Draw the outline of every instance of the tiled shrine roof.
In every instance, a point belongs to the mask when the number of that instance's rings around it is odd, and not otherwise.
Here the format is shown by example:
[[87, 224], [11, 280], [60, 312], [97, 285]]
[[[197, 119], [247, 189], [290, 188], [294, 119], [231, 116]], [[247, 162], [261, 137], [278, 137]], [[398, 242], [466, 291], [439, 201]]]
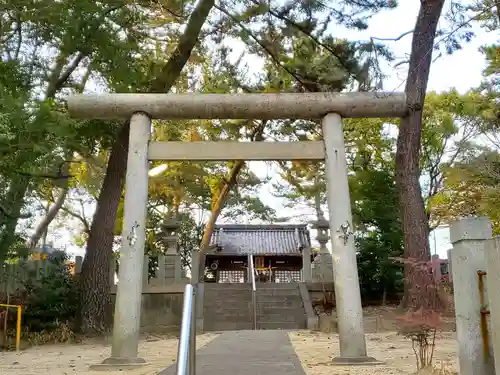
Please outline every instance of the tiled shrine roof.
[[260, 255], [300, 255], [303, 248], [311, 246], [310, 235], [307, 225], [295, 225], [291, 224], [277, 225], [246, 225], [232, 224], [230, 225], [217, 225], [212, 236], [210, 245], [215, 248], [223, 254], [236, 254], [245, 255], [249, 254]]

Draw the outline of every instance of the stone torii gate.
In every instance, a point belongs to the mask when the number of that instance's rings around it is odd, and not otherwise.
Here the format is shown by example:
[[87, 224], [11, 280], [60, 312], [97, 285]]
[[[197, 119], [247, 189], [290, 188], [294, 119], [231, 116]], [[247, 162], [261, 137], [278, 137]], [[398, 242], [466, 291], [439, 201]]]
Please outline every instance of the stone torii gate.
[[[364, 117], [404, 117], [407, 113], [406, 96], [399, 93], [283, 93], [279, 94], [124, 94], [76, 95], [69, 98], [68, 107], [70, 115], [76, 118], [114, 120], [130, 120], [130, 142], [127, 165], [126, 185], [120, 269], [115, 308], [111, 357], [103, 361], [102, 365], [136, 366], [146, 362], [138, 354], [142, 285], [142, 278], [148, 193], [148, 162], [154, 160], [175, 161], [286, 160], [325, 160], [326, 166], [329, 218], [340, 345], [340, 356], [333, 361], [340, 364], [359, 363], [371, 363], [375, 360], [367, 355], [354, 240], [342, 121], [343, 117], [357, 118]], [[150, 142], [151, 119], [322, 119], [323, 141], [289, 142], [240, 142], [230, 141], [208, 142]]]

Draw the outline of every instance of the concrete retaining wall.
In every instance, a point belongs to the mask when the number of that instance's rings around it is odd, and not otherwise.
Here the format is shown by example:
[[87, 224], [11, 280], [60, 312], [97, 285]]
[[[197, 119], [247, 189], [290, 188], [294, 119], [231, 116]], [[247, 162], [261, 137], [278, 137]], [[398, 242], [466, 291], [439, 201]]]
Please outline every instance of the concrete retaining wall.
[[[183, 302], [183, 293], [185, 284], [173, 284], [162, 286], [145, 288], [142, 297], [141, 320], [141, 332], [146, 333], [159, 333], [176, 332], [180, 330]], [[112, 294], [113, 304], [115, 299], [115, 293]]]
[[323, 283], [319, 282], [308, 282], [307, 285], [307, 289], [308, 289], [311, 300], [320, 299], [324, 298], [324, 291], [330, 292], [334, 292], [334, 283], [332, 282], [327, 282]]

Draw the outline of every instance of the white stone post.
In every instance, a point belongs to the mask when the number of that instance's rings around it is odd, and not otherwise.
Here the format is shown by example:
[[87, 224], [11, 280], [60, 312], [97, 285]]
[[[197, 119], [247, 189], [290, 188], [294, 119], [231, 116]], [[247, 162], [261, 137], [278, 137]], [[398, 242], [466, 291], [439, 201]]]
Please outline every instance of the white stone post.
[[253, 271], [251, 268], [252, 260], [249, 258], [253, 256], [250, 254], [248, 254], [247, 257], [247, 283], [252, 284]]
[[307, 283], [312, 281], [312, 276], [311, 255], [311, 250], [307, 245], [302, 251], [302, 261], [303, 265], [302, 270], [302, 282], [303, 282]]
[[134, 367], [145, 363], [144, 359], [138, 357], [138, 350], [143, 279], [143, 271], [148, 192], [148, 145], [150, 136], [151, 120], [145, 113], [135, 113], [130, 121], [129, 149], [128, 153], [122, 239], [120, 254], [120, 268], [115, 307], [111, 357], [105, 360], [102, 364], [123, 367]]
[[330, 225], [331, 250], [333, 263], [335, 294], [335, 299], [338, 321], [338, 326], [340, 345], [340, 356], [333, 360], [338, 364], [373, 364], [375, 359], [367, 356], [366, 344], [363, 323], [363, 317], [355, 247], [354, 242], [350, 198], [342, 121], [341, 117], [336, 114], [329, 114], [324, 117], [322, 124], [325, 149], [326, 182], [327, 188]]
[[454, 295], [460, 374], [465, 375], [489, 375], [494, 374], [494, 369], [491, 361], [486, 358], [480, 326], [481, 315], [480, 292], [478, 286], [478, 271], [485, 271], [486, 264], [485, 259], [485, 240], [492, 237], [491, 224], [487, 218], [479, 217], [471, 217], [455, 221], [450, 224], [450, 240], [453, 245], [451, 256], [453, 277]]
[[434, 254], [431, 258], [432, 270], [434, 278], [436, 282], [440, 282], [442, 276], [441, 271], [441, 259], [440, 259], [438, 254]]
[[452, 273], [452, 269], [451, 254], [452, 250], [450, 249], [448, 250], [447, 251], [447, 258], [448, 264], [447, 268], [448, 272], [448, 278], [449, 282], [452, 282], [453, 280]]
[[190, 280], [190, 284], [194, 285], [198, 283], [199, 282], [200, 274], [200, 252], [195, 250], [193, 250], [191, 254], [191, 266], [190, 275], [191, 273]]
[[176, 283], [180, 282], [182, 278], [182, 267], [181, 256], [179, 255], [177, 255], [174, 261], [174, 279]]
[[496, 360], [495, 364], [496, 374], [500, 374], [500, 291], [499, 287], [500, 283], [500, 237], [496, 237], [488, 241], [486, 249], [486, 280], [488, 292], [491, 328], [490, 326], [493, 350], [493, 356]]

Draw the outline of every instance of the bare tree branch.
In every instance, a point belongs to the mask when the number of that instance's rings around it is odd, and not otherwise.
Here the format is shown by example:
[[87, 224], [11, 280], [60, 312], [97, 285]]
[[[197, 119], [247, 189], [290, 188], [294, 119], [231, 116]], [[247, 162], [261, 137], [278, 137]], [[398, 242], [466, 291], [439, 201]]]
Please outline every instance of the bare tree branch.
[[34, 232], [30, 237], [26, 243], [26, 247], [31, 249], [36, 247], [37, 243], [38, 243], [50, 224], [56, 216], [59, 211], [64, 203], [68, 192], [68, 186], [65, 186], [61, 191], [58, 197], [54, 201], [54, 205], [51, 205], [42, 221], [37, 225]]
[[307, 90], [310, 91], [306, 83], [302, 81], [301, 77], [284, 65], [268, 46], [267, 46], [256, 36], [246, 27], [233, 15], [225, 9], [217, 5], [214, 5], [215, 8], [219, 10], [225, 14], [235, 22], [238, 26], [242, 30], [262, 48], [268, 55], [272, 59], [276, 66], [284, 70], [285, 71]]
[[395, 38], [386, 38], [374, 37], [370, 37], [371, 40], [386, 41], [398, 41], [402, 39], [404, 37], [413, 33], [414, 30], [413, 29], [403, 33], [397, 37]]
[[[215, 228], [215, 224], [221, 213], [231, 189], [237, 184], [237, 179], [241, 171], [245, 165], [245, 161], [236, 161], [224, 182], [224, 185], [212, 207], [212, 210], [210, 218], [206, 225], [200, 245], [200, 251], [204, 251], [208, 248], [212, 234]], [[263, 133], [266, 125], [266, 121], [261, 121], [259, 125], [253, 130], [250, 137], [251, 141], [263, 141]]]
[[[311, 31], [306, 27], [297, 23], [283, 14], [274, 11], [270, 9], [271, 8], [266, 4], [268, 13], [277, 18], [292, 26], [301, 32], [308, 37], [315, 43], [326, 50], [335, 57], [346, 73], [356, 80], [356, 75], [352, 74], [350, 70], [347, 66], [344, 61], [338, 53], [333, 49], [329, 46], [321, 42], [318, 38], [311, 34]], [[264, 4], [263, 1], [251, 0], [254, 4], [259, 5]]]
[[[90, 225], [84, 215], [79, 214], [67, 207], [61, 206], [61, 210], [65, 212], [71, 216], [77, 219], [83, 224], [85, 234], [89, 234], [90, 232]], [[83, 202], [80, 201], [80, 203], [83, 208]]]
[[0, 203], [0, 212], [6, 217], [12, 219], [27, 219], [32, 217], [33, 215], [30, 213], [27, 214], [13, 215]]

